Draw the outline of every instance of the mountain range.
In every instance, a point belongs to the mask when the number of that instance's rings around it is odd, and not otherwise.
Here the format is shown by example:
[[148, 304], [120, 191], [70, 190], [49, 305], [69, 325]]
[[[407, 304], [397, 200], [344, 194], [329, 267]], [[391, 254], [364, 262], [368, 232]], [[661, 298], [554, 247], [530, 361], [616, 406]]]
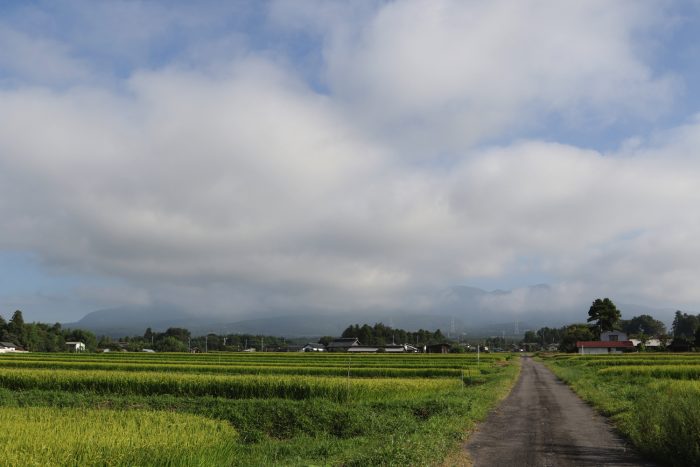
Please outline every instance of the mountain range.
[[[382, 322], [393, 327], [410, 330], [425, 329], [431, 330], [440, 329], [446, 335], [459, 336], [520, 335], [529, 329], [537, 329], [543, 326], [557, 327], [570, 322], [584, 322], [587, 317], [587, 304], [568, 309], [542, 311], [542, 304], [551, 300], [551, 289], [545, 283], [514, 291], [495, 290], [489, 291], [474, 287], [464, 286], [452, 287], [443, 291], [433, 307], [420, 312], [395, 310], [327, 313], [292, 312], [284, 313], [258, 313], [246, 316], [237, 315], [227, 318], [220, 315], [209, 315], [188, 310], [169, 304], [158, 304], [150, 306], [113, 308], [100, 310], [89, 313], [77, 322], [63, 323], [63, 327], [87, 329], [97, 334], [115, 337], [142, 335], [146, 328], [161, 332], [170, 327], [180, 327], [189, 329], [193, 335], [233, 333], [263, 334], [290, 337], [338, 336], [349, 325]], [[651, 314], [663, 321], [671, 312], [667, 310], [658, 310], [636, 305], [619, 305], [625, 319], [641, 313]], [[513, 302], [519, 302], [520, 309], [513, 308]]]

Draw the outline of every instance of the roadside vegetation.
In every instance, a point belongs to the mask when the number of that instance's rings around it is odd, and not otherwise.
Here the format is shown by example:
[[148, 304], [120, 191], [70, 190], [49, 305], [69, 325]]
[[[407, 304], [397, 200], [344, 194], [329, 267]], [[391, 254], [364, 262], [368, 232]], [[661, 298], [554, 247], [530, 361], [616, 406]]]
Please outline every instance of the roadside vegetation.
[[619, 431], [631, 441], [639, 451], [665, 465], [680, 466], [700, 465], [700, 372], [700, 354], [680, 354], [662, 353], [642, 354], [637, 353], [622, 355], [597, 355], [593, 356], [573, 355], [558, 355], [544, 357], [544, 362], [554, 373], [568, 384], [583, 398], [612, 419]]
[[470, 429], [510, 390], [519, 373], [518, 359], [503, 353], [478, 356], [471, 354], [428, 355], [424, 354], [370, 355], [290, 353], [146, 354], [28, 354], [0, 355], [0, 415], [14, 427], [2, 436], [0, 454], [7, 465], [47, 465], [73, 465], [77, 462], [89, 464], [138, 465], [438, 465], [458, 448]]

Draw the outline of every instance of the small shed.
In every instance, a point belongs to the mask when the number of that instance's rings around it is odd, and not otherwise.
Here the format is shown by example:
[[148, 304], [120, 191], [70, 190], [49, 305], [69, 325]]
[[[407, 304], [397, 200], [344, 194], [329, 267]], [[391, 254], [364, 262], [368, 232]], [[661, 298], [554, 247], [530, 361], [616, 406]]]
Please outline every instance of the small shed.
[[70, 342], [65, 342], [65, 346], [68, 351], [71, 352], [82, 352], [86, 351], [86, 347], [84, 343], [82, 342], [72, 341], [68, 341]]

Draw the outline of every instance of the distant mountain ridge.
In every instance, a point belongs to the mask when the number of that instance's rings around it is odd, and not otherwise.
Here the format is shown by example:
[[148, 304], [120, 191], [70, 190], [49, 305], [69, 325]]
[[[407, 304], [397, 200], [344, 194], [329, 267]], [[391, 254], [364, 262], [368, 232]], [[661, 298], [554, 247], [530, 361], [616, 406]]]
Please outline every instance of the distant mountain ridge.
[[[425, 329], [430, 330], [440, 329], [445, 335], [464, 336], [506, 335], [511, 336], [544, 326], [555, 327], [574, 322], [585, 322], [589, 304], [584, 304], [573, 310], [562, 310], [556, 313], [539, 311], [536, 307], [515, 312], [505, 307], [515, 292], [500, 290], [488, 291], [472, 286], [455, 286], [444, 290], [437, 299], [435, 306], [422, 312], [394, 310], [373, 312], [311, 313], [307, 312], [263, 313], [247, 316], [212, 316], [184, 310], [177, 306], [168, 304], [138, 307], [125, 307], [100, 310], [89, 313], [75, 323], [65, 323], [63, 327], [88, 329], [99, 335], [116, 337], [142, 335], [147, 327], [160, 332], [170, 327], [181, 327], [189, 329], [195, 336], [210, 333], [238, 333], [263, 334], [289, 337], [338, 336], [349, 325], [382, 322], [393, 327], [409, 330]], [[620, 305], [624, 319], [643, 313], [655, 315], [660, 312], [647, 307], [631, 305]], [[547, 284], [539, 284], [517, 291], [535, 297], [548, 297], [551, 289]]]

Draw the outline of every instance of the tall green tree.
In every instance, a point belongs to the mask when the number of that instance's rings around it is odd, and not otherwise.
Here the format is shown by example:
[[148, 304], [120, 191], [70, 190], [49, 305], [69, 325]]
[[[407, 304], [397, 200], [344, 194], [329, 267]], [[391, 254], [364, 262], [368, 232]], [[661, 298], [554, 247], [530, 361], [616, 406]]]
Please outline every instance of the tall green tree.
[[700, 325], [700, 318], [695, 315], [684, 313], [678, 310], [675, 314], [672, 326], [674, 338], [684, 338], [690, 340], [694, 339], [694, 337], [696, 330]]
[[565, 352], [577, 352], [576, 341], [588, 341], [593, 340], [594, 334], [589, 325], [585, 324], [573, 324], [563, 328], [559, 350]]
[[600, 327], [600, 332], [613, 331], [620, 320], [621, 316], [621, 313], [609, 298], [602, 299], [598, 298], [592, 304], [589, 310], [587, 322], [595, 322], [596, 325]]
[[17, 344], [23, 347], [27, 346], [26, 332], [24, 320], [22, 314], [21, 310], [16, 310], [7, 325], [7, 331], [9, 338], [13, 340]]
[[658, 336], [666, 333], [666, 328], [663, 322], [655, 319], [651, 316], [647, 314], [643, 314], [634, 317], [629, 320], [621, 320], [620, 324], [623, 331], [630, 335], [645, 334], [649, 336]]

